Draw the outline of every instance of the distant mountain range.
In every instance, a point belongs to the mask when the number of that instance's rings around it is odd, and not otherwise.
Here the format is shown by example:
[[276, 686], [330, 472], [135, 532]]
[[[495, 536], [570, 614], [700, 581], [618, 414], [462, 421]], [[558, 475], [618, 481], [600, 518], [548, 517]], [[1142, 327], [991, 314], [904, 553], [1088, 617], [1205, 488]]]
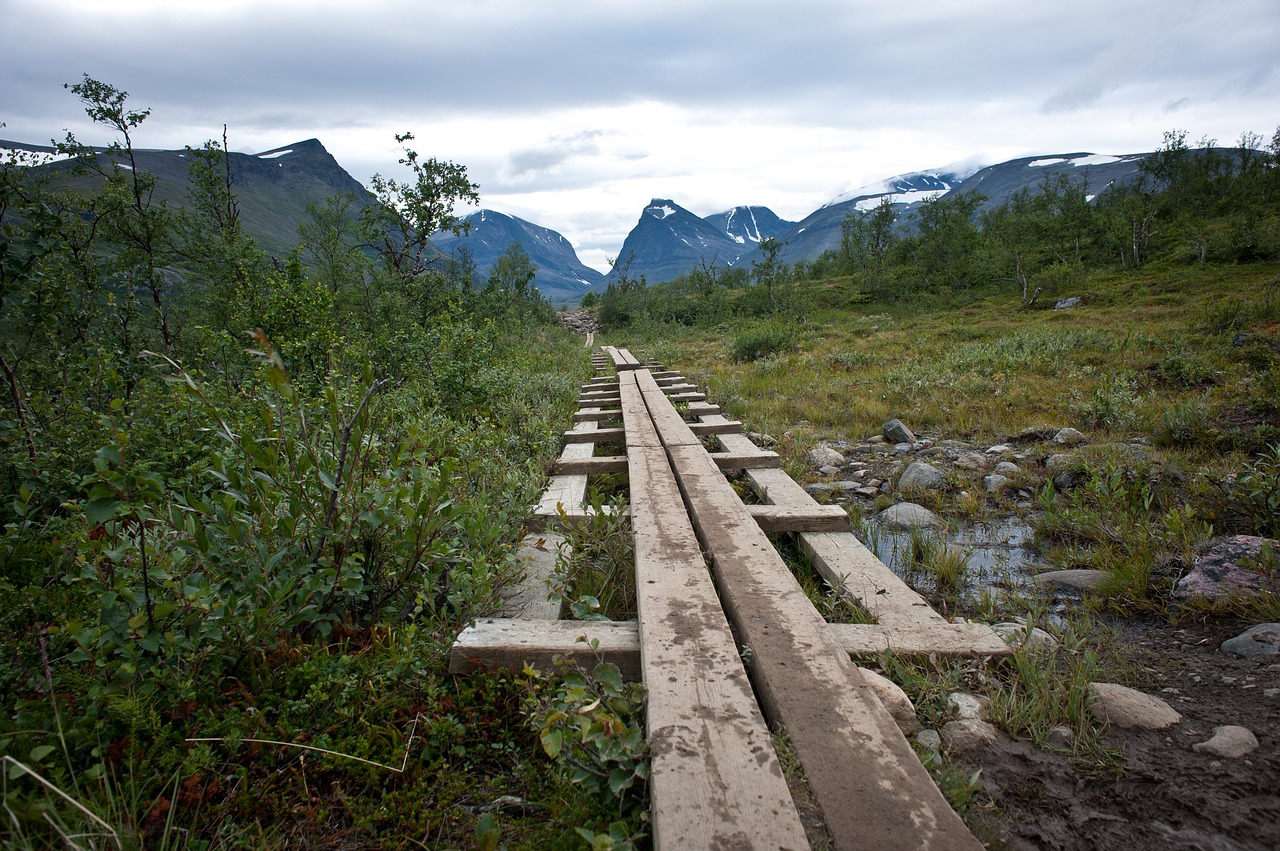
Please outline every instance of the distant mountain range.
[[457, 258], [462, 247], [469, 250], [477, 269], [478, 285], [482, 285], [489, 270], [511, 243], [519, 243], [538, 268], [534, 283], [542, 294], [555, 304], [571, 302], [576, 303], [586, 292], [601, 289], [602, 273], [581, 263], [569, 241], [557, 232], [513, 216], [489, 210], [480, 210], [463, 219], [469, 227], [463, 236], [441, 231], [431, 238], [446, 257]]
[[[668, 281], [704, 263], [722, 267], [748, 265], [759, 257], [759, 241], [770, 236], [784, 244], [779, 256], [787, 263], [810, 261], [840, 244], [841, 225], [847, 214], [868, 212], [885, 199], [899, 207], [899, 221], [907, 228], [924, 200], [956, 192], [979, 191], [987, 197], [980, 210], [997, 207], [1023, 188], [1035, 189], [1059, 173], [1084, 184], [1091, 198], [1113, 184], [1132, 180], [1145, 153], [1111, 156], [1080, 152], [1018, 159], [974, 170], [940, 169], [903, 174], [838, 197], [798, 222], [785, 221], [764, 206], [741, 206], [701, 218], [670, 199], [651, 199], [618, 252], [619, 266], [605, 275], [582, 264], [567, 239], [557, 232], [519, 218], [485, 209], [466, 217], [470, 232], [462, 236], [439, 232], [432, 239], [444, 257], [457, 257], [464, 246], [470, 253], [481, 285], [493, 264], [512, 242], [519, 242], [538, 268], [535, 284], [554, 304], [574, 303], [589, 291], [601, 291], [625, 269], [629, 277], [653, 284]], [[296, 246], [298, 226], [306, 219], [306, 206], [339, 193], [351, 193], [357, 206], [374, 203], [372, 196], [337, 163], [318, 140], [312, 139], [257, 154], [232, 153], [230, 157], [235, 190], [239, 197], [243, 225], [268, 252], [284, 257]], [[139, 164], [158, 176], [156, 196], [178, 206], [186, 202], [188, 151], [138, 151]], [[89, 191], [91, 178], [73, 177], [66, 161], [43, 165], [60, 181]], [[0, 147], [52, 154], [50, 147], [0, 140]]]

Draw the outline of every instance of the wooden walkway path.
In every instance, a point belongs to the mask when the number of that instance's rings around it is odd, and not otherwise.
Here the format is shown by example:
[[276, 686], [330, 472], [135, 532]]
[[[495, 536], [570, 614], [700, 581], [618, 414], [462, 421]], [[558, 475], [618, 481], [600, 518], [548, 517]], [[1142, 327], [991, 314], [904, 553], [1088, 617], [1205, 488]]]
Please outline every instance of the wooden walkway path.
[[[843, 508], [818, 504], [780, 468], [778, 455], [758, 448], [680, 375], [641, 362], [627, 350], [605, 347], [596, 360], [602, 375], [583, 388], [575, 429], [565, 434], [565, 449], [530, 524], [534, 529], [521, 553], [528, 563], [527, 587], [507, 601], [512, 616], [481, 621], [458, 636], [450, 667], [459, 673], [479, 665], [521, 668], [526, 664], [549, 668], [556, 656], [611, 661], [646, 685], [653, 831], [658, 848], [807, 848], [805, 833], [775, 752], [769, 728], [784, 729], [837, 848], [979, 849], [852, 660], [881, 653], [984, 655], [1006, 654], [1006, 644], [986, 626], [948, 623], [855, 539]], [[557, 524], [583, 522], [588, 476], [625, 470], [628, 478], [638, 611], [636, 623], [559, 621], [559, 604], [547, 604], [543, 579], [554, 566]], [[829, 625], [816, 610], [770, 540], [767, 533], [789, 533], [832, 588], [863, 605], [878, 621], [869, 625]], [[742, 470], [763, 504], [744, 505], [724, 474]], [[596, 445], [622, 445], [626, 454], [596, 455]], [[708, 453], [702, 439], [715, 434], [722, 450]]]

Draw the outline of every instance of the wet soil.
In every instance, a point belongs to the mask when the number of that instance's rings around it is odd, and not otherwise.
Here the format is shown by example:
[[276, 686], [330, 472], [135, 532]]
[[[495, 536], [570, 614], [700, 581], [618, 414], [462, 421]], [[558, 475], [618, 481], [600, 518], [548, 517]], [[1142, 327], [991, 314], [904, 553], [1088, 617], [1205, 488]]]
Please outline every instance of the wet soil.
[[[1225, 851], [1280, 848], [1280, 660], [1248, 661], [1219, 652], [1220, 643], [1246, 629], [1248, 624], [1185, 627], [1129, 622], [1116, 625], [1132, 686], [1167, 700], [1183, 717], [1179, 723], [1163, 731], [1110, 730], [1105, 743], [1118, 753], [1113, 767], [1075, 764], [1070, 755], [1037, 748], [1029, 742], [1004, 739], [985, 751], [956, 760], [981, 771], [990, 800], [965, 814], [972, 830], [988, 847], [1000, 849], [1145, 849]], [[1255, 733], [1260, 748], [1239, 759], [1222, 759], [1192, 750], [1191, 745], [1206, 741], [1220, 725], [1239, 725]]]

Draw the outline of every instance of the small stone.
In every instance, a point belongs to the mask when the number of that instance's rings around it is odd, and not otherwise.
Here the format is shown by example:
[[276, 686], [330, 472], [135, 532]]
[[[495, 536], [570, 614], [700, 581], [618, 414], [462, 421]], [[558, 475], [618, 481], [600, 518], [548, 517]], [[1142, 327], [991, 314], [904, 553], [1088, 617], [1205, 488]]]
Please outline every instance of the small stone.
[[913, 704], [903, 689], [891, 680], [876, 672], [864, 668], [860, 669], [864, 682], [876, 695], [892, 716], [904, 735], [911, 735], [920, 727]]
[[1211, 738], [1204, 742], [1192, 745], [1192, 750], [1226, 759], [1237, 759], [1257, 749], [1259, 744], [1254, 734], [1246, 728], [1232, 725], [1215, 727]]
[[1051, 749], [1063, 751], [1070, 751], [1074, 749], [1075, 736], [1073, 731], [1069, 727], [1062, 725], [1057, 725], [1050, 730], [1046, 737], [1045, 744]]
[[1053, 476], [1053, 483], [1056, 490], [1061, 491], [1069, 490], [1074, 487], [1077, 479], [1075, 474], [1071, 472], [1063, 472]]
[[989, 455], [999, 455], [1010, 452], [1012, 451], [1012, 447], [1007, 444], [997, 444], [986, 449], [985, 452]]
[[1158, 698], [1118, 684], [1110, 683], [1091, 683], [1089, 687], [1089, 710], [1099, 719], [1119, 728], [1159, 730], [1173, 725], [1181, 721], [1181, 715], [1166, 702]]
[[1000, 491], [1010, 484], [1010, 479], [1002, 475], [993, 474], [984, 477], [982, 481], [984, 489], [989, 493], [995, 493]]
[[833, 476], [839, 474], [841, 471], [841, 467], [836, 465], [825, 465], [820, 467], [817, 472], [824, 476]]
[[1028, 628], [1026, 623], [1012, 622], [997, 623], [991, 627], [998, 634], [1008, 643], [1020, 648], [1023, 644], [1044, 649], [1052, 649], [1058, 647], [1058, 641], [1046, 631], [1036, 627]]
[[838, 467], [844, 464], [844, 457], [841, 453], [824, 443], [820, 443], [808, 451], [806, 460], [811, 469], [818, 470], [825, 466], [833, 466]]
[[905, 454], [912, 451], [913, 446], [911, 443], [903, 442], [902, 443], [898, 443], [893, 446], [893, 454]]
[[888, 529], [898, 531], [908, 531], [914, 528], [940, 528], [944, 525], [942, 519], [938, 515], [926, 508], [915, 503], [903, 502], [889, 507], [879, 513], [876, 518], [880, 525]]
[[949, 722], [941, 729], [941, 737], [950, 749], [960, 752], [982, 749], [997, 741], [1000, 733], [995, 726], [987, 722], [976, 719], [962, 719]]
[[1253, 660], [1258, 660], [1280, 655], [1280, 624], [1272, 623], [1263, 623], [1255, 626], [1236, 637], [1226, 641], [1220, 646], [1223, 652]]
[[937, 490], [945, 487], [945, 480], [944, 475], [941, 471], [924, 461], [915, 461], [906, 468], [899, 479], [897, 487], [901, 490]]
[[1055, 304], [1053, 309], [1057, 311], [1064, 310], [1069, 310], [1077, 308], [1081, 303], [1081, 297], [1072, 296], [1059, 299]]
[[1275, 698], [1280, 697], [1280, 688], [1270, 688], [1264, 690], [1263, 693], [1264, 697], [1269, 698]]
[[980, 719], [986, 705], [986, 700], [978, 696], [964, 692], [953, 692], [948, 695], [948, 707], [958, 719]]
[[922, 729], [914, 736], [917, 743], [931, 751], [937, 753], [941, 748], [942, 741], [938, 731], [931, 729]]
[[1004, 476], [1018, 476], [1021, 472], [1021, 468], [1015, 463], [1003, 461], [996, 465], [993, 471], [996, 474]]
[[1077, 463], [1074, 455], [1068, 454], [1054, 454], [1049, 456], [1045, 460], [1045, 468], [1047, 473], [1052, 476], [1064, 472], [1069, 472], [1075, 467]]
[[985, 469], [990, 461], [983, 455], [976, 452], [965, 452], [955, 459], [954, 466], [961, 469], [976, 471]]
[[882, 431], [884, 438], [888, 441], [896, 444], [901, 443], [913, 444], [918, 440], [913, 432], [900, 420], [895, 418], [890, 420], [884, 424]]
[[1052, 443], [1063, 446], [1075, 446], [1087, 442], [1087, 437], [1079, 431], [1070, 427], [1066, 427], [1059, 430], [1053, 437]]
[[883, 444], [887, 442], [886, 439], [883, 435], [875, 435], [867, 439], [868, 444]]

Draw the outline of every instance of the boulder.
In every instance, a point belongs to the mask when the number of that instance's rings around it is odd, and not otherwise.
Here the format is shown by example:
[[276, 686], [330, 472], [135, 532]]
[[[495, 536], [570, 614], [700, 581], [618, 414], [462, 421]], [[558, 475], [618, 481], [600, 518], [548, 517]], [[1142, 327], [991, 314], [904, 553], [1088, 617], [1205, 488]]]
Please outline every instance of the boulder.
[[1076, 309], [1081, 303], [1081, 297], [1072, 296], [1059, 299], [1055, 304], [1053, 309], [1056, 311]]
[[1280, 552], [1280, 542], [1249, 535], [1236, 535], [1213, 541], [1205, 552], [1194, 559], [1191, 569], [1175, 586], [1173, 595], [1181, 600], [1200, 597], [1216, 600], [1242, 594], [1253, 594], [1265, 591], [1280, 593], [1280, 583], [1268, 577], [1256, 568], [1264, 544], [1269, 544], [1274, 552]]
[[901, 421], [895, 418], [885, 423], [882, 430], [884, 438], [889, 442], [894, 444], [903, 443], [913, 444], [918, 441], [913, 432]]
[[1225, 759], [1237, 759], [1246, 755], [1257, 749], [1259, 744], [1254, 734], [1246, 728], [1232, 725], [1214, 727], [1212, 737], [1204, 742], [1192, 744], [1192, 750]]
[[1168, 703], [1158, 698], [1118, 684], [1110, 683], [1091, 683], [1089, 687], [1089, 710], [1099, 719], [1119, 728], [1157, 730], [1166, 728], [1180, 722], [1181, 716]]
[[945, 486], [944, 474], [939, 470], [928, 463], [923, 461], [915, 461], [908, 466], [899, 478], [898, 485], [899, 490], [938, 490]]
[[1223, 652], [1251, 660], [1269, 659], [1280, 655], [1280, 623], [1263, 623], [1255, 626], [1236, 637], [1225, 641], [1220, 648]]
[[954, 466], [958, 468], [967, 470], [978, 471], [985, 469], [990, 460], [980, 453], [969, 451], [961, 454], [954, 460]]
[[908, 531], [912, 529], [931, 529], [942, 528], [944, 524], [942, 520], [938, 515], [926, 508], [914, 503], [902, 502], [889, 507], [878, 513], [876, 519], [880, 525], [892, 531]]

